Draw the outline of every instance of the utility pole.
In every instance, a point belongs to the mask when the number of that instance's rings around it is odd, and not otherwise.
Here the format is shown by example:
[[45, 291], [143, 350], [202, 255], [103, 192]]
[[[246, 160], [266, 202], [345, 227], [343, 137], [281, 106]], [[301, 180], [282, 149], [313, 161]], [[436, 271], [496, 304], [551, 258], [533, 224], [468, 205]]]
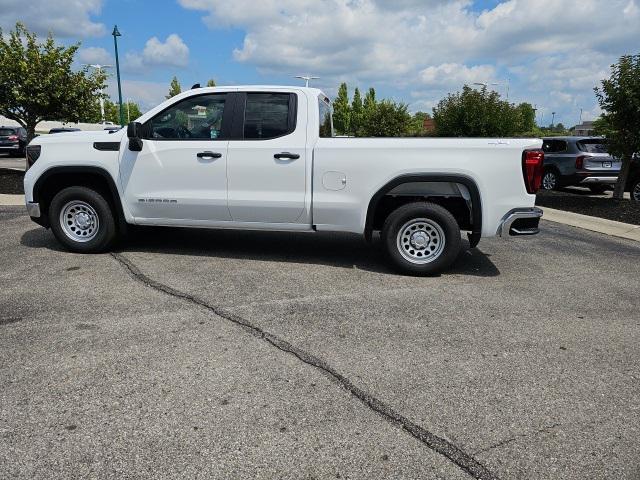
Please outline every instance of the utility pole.
[[581, 107], [580, 112], [580, 113], [578, 125], [581, 125], [582, 124], [582, 120], [583, 110]]
[[299, 75], [294, 77], [296, 78], [304, 80], [305, 80], [305, 87], [309, 87], [309, 84], [310, 80], [319, 79], [320, 77], [304, 75]]
[[[105, 120], [104, 98], [104, 94], [103, 89], [101, 89], [99, 101], [101, 112], [101, 122], [104, 126], [106, 119]], [[98, 73], [103, 73], [104, 69], [113, 67], [112, 65], [90, 64], [83, 64], [83, 66], [94, 68]]]
[[120, 75], [118, 54], [117, 37], [121, 36], [121, 35], [117, 28], [117, 25], [114, 25], [114, 28], [112, 34], [114, 38], [115, 55], [116, 63], [117, 78], [119, 101], [119, 114], [120, 122], [121, 126], [124, 126], [124, 116], [122, 100], [121, 80]]
[[551, 127], [553, 130], [554, 125], [554, 121], [556, 112], [554, 112], [556, 111], [552, 112], [552, 118]]

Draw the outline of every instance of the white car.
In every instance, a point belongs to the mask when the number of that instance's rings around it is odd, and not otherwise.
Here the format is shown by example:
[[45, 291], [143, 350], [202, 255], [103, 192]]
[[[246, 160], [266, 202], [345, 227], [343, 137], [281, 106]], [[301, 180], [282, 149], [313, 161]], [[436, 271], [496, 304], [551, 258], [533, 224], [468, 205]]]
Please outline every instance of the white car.
[[27, 209], [34, 221], [51, 229], [58, 240], [72, 252], [99, 252], [108, 250], [127, 224], [307, 232], [322, 231], [354, 232], [370, 240], [378, 230], [392, 264], [404, 273], [431, 274], [445, 269], [457, 258], [461, 245], [461, 230], [467, 232], [472, 248], [483, 237], [537, 234], [541, 210], [534, 207], [536, 190], [540, 187], [544, 157], [539, 139], [384, 138], [339, 138], [333, 137], [330, 102], [322, 92], [314, 88], [245, 86], [200, 88], [184, 92], [159, 105], [122, 130], [114, 132], [81, 132], [35, 138], [28, 147], [28, 169], [24, 181]]

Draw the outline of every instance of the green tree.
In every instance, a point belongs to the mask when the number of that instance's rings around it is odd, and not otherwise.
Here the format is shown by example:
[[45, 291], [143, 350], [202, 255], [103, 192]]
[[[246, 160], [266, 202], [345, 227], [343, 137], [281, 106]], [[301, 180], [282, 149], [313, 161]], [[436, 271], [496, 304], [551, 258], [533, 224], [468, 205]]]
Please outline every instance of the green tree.
[[436, 126], [436, 131], [439, 136], [462, 137], [496, 137], [513, 136], [524, 129], [520, 111], [511, 104], [500, 99], [500, 95], [494, 91], [488, 91], [486, 87], [478, 90], [465, 85], [462, 91], [454, 94], [450, 94], [439, 102], [433, 110], [433, 116]]
[[376, 94], [375, 90], [372, 86], [367, 92], [365, 96], [363, 104], [363, 108], [365, 112], [365, 116], [369, 112], [374, 110], [376, 106]]
[[181, 93], [182, 92], [180, 83], [179, 82], [176, 76], [174, 76], [172, 80], [171, 80], [169, 92], [167, 96], [164, 97], [167, 99], [169, 99]]
[[535, 115], [535, 111], [532, 105], [528, 103], [522, 103], [515, 107], [517, 111], [520, 118], [519, 133], [529, 132], [533, 132], [536, 128]]
[[364, 114], [364, 110], [363, 103], [360, 91], [358, 87], [356, 87], [354, 93], [351, 105], [350, 133], [356, 137], [361, 130], [363, 122]]
[[387, 99], [371, 104], [365, 110], [365, 115], [362, 130], [362, 136], [381, 137], [396, 137], [407, 136], [411, 130], [412, 118], [408, 111], [408, 106], [403, 103], [397, 103]]
[[629, 173], [633, 156], [640, 151], [640, 54], [622, 56], [617, 63], [611, 66], [611, 75], [609, 79], [602, 80], [601, 86], [595, 88], [595, 94], [604, 113], [602, 117], [608, 128], [609, 153], [622, 159], [622, 167], [614, 191], [614, 198], [622, 200]]
[[79, 121], [86, 112], [95, 107], [96, 99], [104, 85], [106, 78], [104, 73], [97, 72], [89, 73], [87, 68], [80, 71], [72, 71], [73, 61], [80, 44], [75, 44], [68, 47], [57, 45], [50, 34], [44, 42], [39, 43], [36, 35], [29, 32], [21, 23], [17, 23], [15, 29], [6, 36], [0, 29], [0, 114], [17, 122], [27, 130], [27, 137], [29, 141], [34, 137], [37, 124], [46, 119], [53, 119], [65, 121]]
[[347, 135], [350, 131], [350, 125], [351, 109], [349, 103], [347, 83], [342, 83], [339, 88], [337, 97], [333, 103], [333, 124], [337, 134], [342, 135]]
[[409, 136], [425, 136], [428, 134], [425, 130], [424, 125], [425, 120], [432, 118], [428, 113], [419, 111], [412, 116], [411, 123], [409, 131]]
[[207, 82], [206, 86], [209, 87], [215, 87], [216, 85], [216, 83], [214, 79], [209, 79]]

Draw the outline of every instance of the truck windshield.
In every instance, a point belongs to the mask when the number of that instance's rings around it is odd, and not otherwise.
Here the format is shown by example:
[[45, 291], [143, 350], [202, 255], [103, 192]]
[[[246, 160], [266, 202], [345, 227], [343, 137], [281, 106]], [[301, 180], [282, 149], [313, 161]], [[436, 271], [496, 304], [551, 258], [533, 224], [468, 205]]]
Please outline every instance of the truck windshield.
[[608, 154], [608, 146], [604, 140], [600, 139], [591, 139], [589, 140], [582, 140], [577, 142], [577, 145], [580, 151], [591, 153], [601, 153]]
[[319, 134], [320, 138], [328, 138], [333, 137], [332, 112], [330, 104], [328, 99], [321, 95], [318, 100], [319, 106]]

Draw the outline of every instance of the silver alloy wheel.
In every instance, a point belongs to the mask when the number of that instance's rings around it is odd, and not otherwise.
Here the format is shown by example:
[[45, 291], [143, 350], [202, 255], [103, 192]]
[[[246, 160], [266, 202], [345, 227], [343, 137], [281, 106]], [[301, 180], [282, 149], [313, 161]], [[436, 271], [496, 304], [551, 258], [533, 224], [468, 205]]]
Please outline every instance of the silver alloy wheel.
[[88, 242], [96, 236], [99, 230], [99, 217], [93, 207], [82, 201], [74, 200], [66, 204], [61, 210], [59, 219], [62, 229], [68, 238], [76, 242]]
[[417, 218], [411, 220], [406, 223], [399, 229], [397, 237], [397, 247], [403, 258], [412, 263], [417, 264], [425, 264], [435, 261], [442, 253], [445, 246], [445, 235], [443, 230], [440, 225], [431, 219], [423, 218]]
[[637, 182], [634, 187], [632, 192], [631, 193], [632, 198], [637, 202], [640, 202], [640, 182]]
[[552, 190], [556, 187], [557, 181], [557, 177], [555, 173], [550, 171], [544, 174], [542, 182], [543, 188], [546, 190]]

